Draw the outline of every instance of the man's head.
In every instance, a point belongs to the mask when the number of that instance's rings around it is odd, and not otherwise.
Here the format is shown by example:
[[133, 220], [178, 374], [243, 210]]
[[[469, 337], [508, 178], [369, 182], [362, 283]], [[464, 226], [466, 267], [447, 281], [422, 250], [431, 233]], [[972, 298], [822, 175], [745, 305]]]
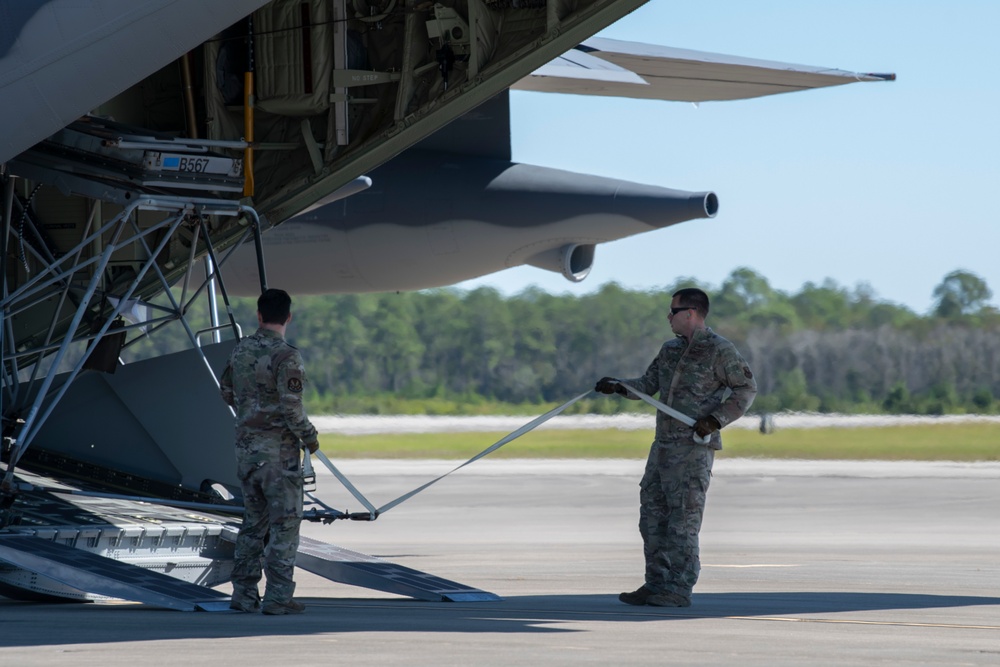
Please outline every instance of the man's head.
[[268, 324], [285, 326], [290, 320], [291, 299], [286, 291], [278, 289], [268, 289], [258, 297], [257, 306], [260, 325]]
[[672, 296], [671, 310], [668, 317], [672, 331], [676, 334], [689, 338], [694, 331], [703, 328], [710, 309], [709, 298], [705, 292], [696, 288], [686, 288], [677, 291]]

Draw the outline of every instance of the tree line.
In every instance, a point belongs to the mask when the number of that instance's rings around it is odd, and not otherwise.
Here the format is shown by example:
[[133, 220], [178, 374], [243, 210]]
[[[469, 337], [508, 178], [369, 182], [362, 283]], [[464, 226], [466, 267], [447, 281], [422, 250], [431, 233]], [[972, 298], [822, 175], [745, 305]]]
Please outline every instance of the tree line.
[[[612, 283], [586, 295], [555, 295], [533, 288], [508, 298], [488, 287], [465, 292], [446, 288], [421, 292], [294, 297], [294, 319], [287, 338], [300, 349], [307, 365], [310, 410], [324, 412], [382, 412], [405, 411], [474, 412], [485, 404], [532, 406], [561, 402], [591, 387], [601, 375], [638, 376], [670, 335], [667, 319], [672, 292], [684, 286], [700, 286], [713, 297], [709, 325], [737, 345], [758, 377], [759, 392], [753, 412], [789, 410], [938, 414], [998, 412], [1000, 389], [1000, 311], [986, 304], [992, 295], [984, 280], [963, 270], [950, 273], [934, 291], [935, 307], [925, 316], [879, 298], [865, 285], [850, 290], [833, 282], [807, 283], [795, 294], [773, 289], [765, 278], [751, 269], [739, 268], [717, 288], [686, 277], [658, 291], [632, 291]], [[174, 326], [128, 348], [127, 356], [137, 359], [188, 347], [182, 328]], [[637, 408], [635, 402], [602, 398], [582, 402], [579, 410], [607, 412]], [[236, 299], [233, 304], [235, 317], [245, 330], [256, 325], [254, 299]], [[194, 318], [207, 321], [207, 312]]]

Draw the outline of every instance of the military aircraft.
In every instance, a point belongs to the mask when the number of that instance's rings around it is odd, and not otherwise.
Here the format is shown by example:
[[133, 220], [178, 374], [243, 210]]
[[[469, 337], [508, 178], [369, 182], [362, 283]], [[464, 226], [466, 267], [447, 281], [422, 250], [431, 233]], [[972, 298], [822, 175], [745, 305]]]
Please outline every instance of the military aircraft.
[[[715, 217], [720, 200], [713, 192], [690, 192], [511, 162], [509, 95], [506, 90], [370, 173], [371, 187], [327, 206], [311, 207], [267, 235], [269, 275], [297, 294], [407, 290], [447, 285], [524, 264], [559, 273], [572, 283], [584, 280], [593, 266], [597, 245], [692, 219]], [[511, 89], [577, 95], [625, 97], [697, 103], [744, 99], [861, 81], [892, 80], [892, 74], [863, 74], [592, 37], [514, 84]], [[226, 269], [231, 292], [245, 296], [256, 294], [257, 274], [252, 249], [246, 247], [236, 252]]]
[[[213, 0], [92, 0], [25, 0], [0, 7], [0, 169], [2, 188], [0, 368], [4, 474], [0, 495], [0, 592], [12, 597], [125, 598], [176, 609], [225, 609], [225, 597], [208, 588], [227, 580], [239, 500], [231, 451], [232, 416], [216, 398], [216, 377], [232, 341], [202, 346], [202, 336], [239, 335], [230, 308], [228, 322], [195, 332], [186, 317], [196, 300], [234, 294], [256, 294], [270, 282], [297, 294], [425, 288], [526, 264], [560, 272], [574, 282], [587, 276], [598, 244], [716, 213], [719, 199], [711, 192], [693, 193], [511, 163], [508, 88], [691, 101], [736, 99], [864, 80], [887, 80], [893, 75], [851, 73], [592, 38], [599, 30], [643, 4], [645, 0]], [[494, 599], [490, 594], [317, 542], [304, 541], [299, 565], [332, 579], [430, 599]], [[121, 367], [119, 351], [174, 323], [187, 329], [192, 350]], [[312, 516], [329, 521], [348, 514], [321, 507]]]

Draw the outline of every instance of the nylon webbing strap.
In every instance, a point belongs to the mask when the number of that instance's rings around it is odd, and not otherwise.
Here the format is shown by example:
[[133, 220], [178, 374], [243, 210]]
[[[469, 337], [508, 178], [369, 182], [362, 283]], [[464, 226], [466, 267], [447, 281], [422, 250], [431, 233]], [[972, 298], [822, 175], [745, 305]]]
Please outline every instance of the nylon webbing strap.
[[619, 381], [619, 384], [648, 404], [683, 423], [688, 426], [693, 427], [695, 420], [658, 400], [634, 388], [626, 383]]
[[591, 393], [589, 390], [538, 417], [516, 430], [512, 432], [456, 468], [442, 475], [382, 506], [377, 512], [381, 513], [385, 512], [434, 484], [447, 476], [498, 449], [506, 444], [531, 431], [545, 422], [561, 413], [567, 408]]
[[383, 513], [419, 493], [449, 475], [479, 459], [484, 457], [503, 446], [529, 432], [543, 423], [556, 416], [591, 392], [587, 390], [563, 404], [538, 417], [502, 438], [465, 462], [448, 472], [399, 497], [377, 509], [358, 490], [333, 464], [321, 451], [317, 450], [314, 454], [326, 467], [344, 486], [374, 517]]
[[[683, 413], [640, 391], [623, 382], [619, 381], [618, 383], [630, 392], [645, 402], [658, 410], [690, 427], [694, 426], [695, 420]], [[710, 442], [711, 436], [701, 437], [694, 433], [694, 439], [696, 443], [705, 445]]]
[[[320, 450], [314, 454], [344, 486], [374, 517], [384, 513], [426, 489], [456, 471], [488, 455], [503, 446], [533, 430], [550, 419], [560, 414], [573, 404], [590, 394], [589, 390], [538, 417], [505, 436], [468, 460], [444, 474], [387, 503], [376, 509]], [[622, 386], [639, 398], [657, 409], [689, 426], [693, 426], [695, 421], [688, 416], [641, 392], [621, 381]], [[708, 444], [710, 436], [703, 439], [695, 435], [693, 439], [700, 444]]]
[[320, 449], [314, 453], [317, 457], [327, 468], [344, 486], [368, 511], [374, 514], [378, 511], [375, 508], [339, 470], [332, 463]]

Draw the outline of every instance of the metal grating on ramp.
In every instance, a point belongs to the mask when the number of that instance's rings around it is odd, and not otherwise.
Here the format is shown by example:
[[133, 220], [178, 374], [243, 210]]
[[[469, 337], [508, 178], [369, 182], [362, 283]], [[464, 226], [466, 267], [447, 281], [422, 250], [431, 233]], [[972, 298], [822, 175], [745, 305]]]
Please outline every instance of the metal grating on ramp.
[[155, 606], [184, 611], [228, 611], [230, 597], [225, 594], [153, 571], [93, 554], [83, 550], [27, 535], [8, 534], [0, 536], [0, 559], [80, 590]]
[[301, 536], [296, 566], [335, 582], [358, 586], [430, 601], [476, 602], [503, 600], [497, 595], [357, 552]]

